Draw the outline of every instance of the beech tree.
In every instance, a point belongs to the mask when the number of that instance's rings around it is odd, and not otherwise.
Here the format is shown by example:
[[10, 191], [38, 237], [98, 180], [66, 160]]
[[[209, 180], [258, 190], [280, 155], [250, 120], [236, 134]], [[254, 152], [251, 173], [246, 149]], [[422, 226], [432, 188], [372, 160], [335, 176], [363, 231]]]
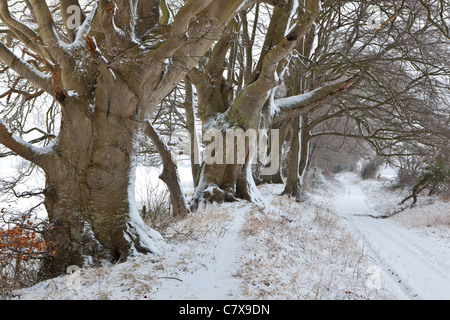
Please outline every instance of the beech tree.
[[[203, 131], [213, 130], [222, 136], [221, 141], [227, 141], [226, 130], [231, 129], [246, 132], [250, 130], [270, 129], [275, 121], [304, 114], [324, 103], [348, 88], [360, 75], [359, 70], [352, 69], [334, 73], [324, 83], [318, 84], [307, 92], [294, 92], [288, 96], [277, 94], [283, 83], [285, 73], [292, 53], [308, 33], [319, 16], [320, 7], [318, 0], [286, 1], [273, 8], [265, 36], [264, 43], [259, 53], [259, 59], [255, 64], [252, 57], [257, 48], [253, 47], [255, 28], [260, 11], [258, 6], [243, 12], [228, 24], [226, 30], [208, 55], [204, 57], [197, 68], [193, 68], [188, 74], [198, 94], [198, 112], [203, 125]], [[220, 202], [241, 199], [256, 201], [258, 196], [251, 169], [253, 159], [247, 147], [244, 163], [226, 162], [228, 154], [236, 152], [236, 143], [231, 140], [231, 146], [220, 150], [212, 150], [217, 161], [203, 164], [198, 186], [191, 202], [193, 208], [204, 202]], [[232, 39], [241, 34], [244, 45], [237, 47]], [[251, 31], [248, 17], [256, 17]]]
[[[134, 252], [155, 252], [159, 236], [144, 226], [135, 206], [133, 188], [134, 138], [145, 129], [147, 121], [158, 106], [208, 50], [232, 18], [253, 2], [240, 0], [191, 0], [180, 6], [173, 17], [169, 14], [164, 1], [152, 0], [141, 1], [103, 0], [81, 3], [75, 0], [48, 1], [34, 0], [13, 2], [2, 0], [0, 4], [0, 14], [6, 37], [0, 44], [0, 59], [3, 67], [11, 70], [23, 80], [57, 101], [61, 117], [57, 136], [48, 147], [39, 147], [20, 138], [23, 133], [10, 126], [4, 119], [0, 123], [0, 143], [16, 154], [40, 167], [45, 174], [45, 205], [52, 228], [45, 235], [46, 241], [53, 243], [55, 255], [45, 261], [44, 271], [49, 276], [64, 273], [69, 265], [82, 265], [88, 257], [116, 261], [125, 259]], [[74, 13], [78, 12], [80, 25], [76, 25]], [[22, 17], [16, 17], [17, 12], [23, 12]], [[278, 1], [266, 1], [274, 5]]]

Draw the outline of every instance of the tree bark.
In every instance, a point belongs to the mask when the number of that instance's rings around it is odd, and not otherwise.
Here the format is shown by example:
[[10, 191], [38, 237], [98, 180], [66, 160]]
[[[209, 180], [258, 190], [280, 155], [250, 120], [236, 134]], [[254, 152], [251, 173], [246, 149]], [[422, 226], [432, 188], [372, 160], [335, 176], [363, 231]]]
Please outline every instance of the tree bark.
[[157, 149], [162, 161], [163, 169], [159, 179], [163, 180], [169, 189], [171, 202], [173, 209], [173, 215], [176, 217], [182, 217], [187, 215], [189, 211], [184, 193], [181, 187], [177, 166], [174, 160], [170, 148], [161, 139], [156, 131], [153, 127], [150, 122], [146, 122], [145, 134], [150, 138]]
[[[281, 125], [277, 124], [273, 127], [279, 130], [278, 151], [279, 151], [278, 156], [278, 162], [279, 166], [278, 170], [275, 174], [271, 175], [262, 175], [261, 178], [262, 182], [266, 183], [283, 184], [284, 182], [282, 171], [283, 150], [283, 146], [287, 136], [289, 132], [290, 125], [290, 121], [283, 121]], [[268, 147], [271, 148], [271, 145]]]
[[45, 237], [47, 241], [52, 241], [55, 255], [45, 262], [43, 272], [46, 276], [51, 277], [65, 272], [67, 267], [71, 265], [81, 266], [86, 263], [104, 260], [122, 261], [136, 252], [146, 253], [158, 251], [158, 246], [161, 236], [146, 226], [139, 215], [134, 197], [134, 185], [133, 142], [139, 123], [129, 117], [129, 110], [133, 110], [139, 101], [134, 93], [125, 87], [123, 82], [117, 79], [116, 84], [106, 77], [98, 83], [94, 113], [75, 112], [84, 106], [75, 99], [67, 98], [63, 104], [63, 120], [58, 141], [52, 148], [51, 157], [42, 166], [46, 175], [45, 204], [52, 228]]
[[190, 204], [191, 210], [194, 211], [208, 203], [214, 203], [233, 202], [241, 199], [253, 202], [257, 202], [261, 200], [254, 181], [251, 170], [251, 164], [246, 163], [242, 165], [236, 164], [205, 164], [202, 168], [199, 184], [195, 191]]
[[157, 241], [162, 240], [157, 233], [147, 228], [138, 214], [134, 196], [134, 177], [132, 170], [131, 158], [119, 147], [113, 147], [105, 144], [92, 150], [93, 158], [82, 166], [73, 167], [66, 159], [53, 163], [53, 169], [46, 171], [45, 205], [52, 228], [45, 236], [46, 241], [51, 241], [54, 252], [54, 256], [45, 261], [43, 272], [48, 278], [65, 272], [68, 266], [73, 265], [82, 266], [86, 264], [108, 260], [113, 262], [122, 261], [135, 252], [145, 253], [158, 251]]
[[303, 186], [306, 173], [308, 169], [310, 154], [311, 153], [310, 148], [310, 142], [311, 138], [310, 133], [310, 129], [308, 123], [308, 119], [309, 119], [307, 114], [301, 116], [300, 140], [300, 156], [299, 171], [300, 185]]
[[190, 152], [191, 168], [193, 180], [194, 187], [197, 187], [199, 181], [201, 168], [200, 165], [199, 143], [198, 134], [196, 126], [196, 118], [194, 104], [194, 97], [193, 88], [191, 83], [187, 77], [185, 79], [185, 84], [186, 98], [185, 103], [186, 123], [187, 129], [189, 132], [191, 139], [190, 148]]
[[308, 118], [306, 114], [300, 117], [301, 126], [298, 125], [298, 118], [292, 120], [291, 130], [295, 130], [296, 134], [291, 131], [291, 136], [287, 178], [285, 187], [283, 194], [291, 197], [301, 202], [303, 198], [303, 190], [305, 174], [306, 174], [309, 162], [310, 148], [310, 138], [311, 140], [308, 124]]
[[300, 130], [300, 121], [298, 117], [296, 117], [291, 120], [290, 139], [289, 159], [288, 161], [287, 178], [285, 188], [282, 194], [290, 196], [297, 199], [299, 195], [301, 186], [300, 187], [299, 170], [300, 146], [300, 140], [299, 136]]

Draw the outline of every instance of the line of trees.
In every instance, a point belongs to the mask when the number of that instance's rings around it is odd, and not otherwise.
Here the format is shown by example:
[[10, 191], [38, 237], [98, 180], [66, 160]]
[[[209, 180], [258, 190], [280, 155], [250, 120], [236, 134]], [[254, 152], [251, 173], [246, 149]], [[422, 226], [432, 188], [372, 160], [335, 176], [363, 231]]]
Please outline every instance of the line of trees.
[[[43, 199], [51, 228], [44, 233], [45, 241], [53, 244], [53, 254], [44, 260], [43, 275], [52, 276], [64, 273], [67, 267], [104, 259], [120, 262], [135, 252], [154, 252], [159, 237], [145, 226], [134, 203], [134, 168], [148, 149], [159, 154], [163, 167], [162, 177], [170, 191], [174, 213], [181, 216], [209, 201], [258, 200], [255, 181], [285, 183], [284, 194], [300, 199], [306, 171], [312, 151], [311, 144], [317, 137], [342, 136], [365, 140], [381, 155], [388, 157], [423, 157], [448, 154], [449, 115], [448, 94], [450, 67], [447, 59], [449, 46], [448, 1], [428, 1], [232, 0], [107, 0], [87, 1], [0, 0], [0, 74], [3, 90], [0, 94], [0, 142], [5, 148], [0, 157], [19, 156], [43, 173], [46, 187], [37, 192]], [[186, 127], [195, 141], [199, 122], [203, 131], [215, 129], [224, 135], [227, 129], [279, 129], [280, 165], [288, 154], [286, 176], [280, 170], [273, 176], [260, 175], [262, 164], [254, 166], [248, 151], [246, 163], [193, 163], [192, 170], [196, 188], [192, 199], [186, 200], [179, 183], [176, 163], [171, 155], [170, 134], [174, 128]]]

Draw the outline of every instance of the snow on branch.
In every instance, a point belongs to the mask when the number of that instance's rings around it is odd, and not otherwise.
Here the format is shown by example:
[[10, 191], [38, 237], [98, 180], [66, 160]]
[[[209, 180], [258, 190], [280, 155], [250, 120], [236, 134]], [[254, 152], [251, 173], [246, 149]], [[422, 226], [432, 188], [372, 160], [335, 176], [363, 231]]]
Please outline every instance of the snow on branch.
[[53, 96], [53, 88], [51, 82], [51, 77], [39, 71], [29, 64], [17, 56], [11, 51], [0, 41], [0, 60], [22, 77], [30, 81]]
[[313, 90], [307, 93], [289, 97], [277, 99], [273, 101], [272, 106], [276, 113], [274, 119], [274, 123], [284, 120], [284, 119], [308, 113], [321, 106], [341, 92], [345, 90], [359, 78], [362, 72], [362, 70], [353, 76], [344, 80], [340, 80], [329, 83], [326, 85]]
[[76, 32], [75, 39], [73, 43], [72, 42], [72, 46], [83, 46], [83, 41], [82, 41], [84, 33], [85, 34], [89, 34], [90, 28], [91, 30], [92, 21], [97, 11], [98, 5], [99, 4], [95, 3], [94, 4], [91, 10], [91, 11], [85, 19], [81, 26], [80, 26]]
[[7, 124], [0, 119], [0, 143], [18, 155], [27, 160], [35, 164], [40, 165], [41, 163], [42, 155], [48, 153], [46, 148], [40, 148], [35, 146], [30, 143], [25, 141], [21, 138], [14, 134]]

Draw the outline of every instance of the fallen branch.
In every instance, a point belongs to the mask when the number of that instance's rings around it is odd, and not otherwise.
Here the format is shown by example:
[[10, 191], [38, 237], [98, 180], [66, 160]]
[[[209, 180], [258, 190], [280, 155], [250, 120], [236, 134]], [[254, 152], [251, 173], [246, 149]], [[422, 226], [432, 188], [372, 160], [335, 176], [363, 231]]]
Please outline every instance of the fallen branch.
[[158, 277], [158, 279], [165, 279], [176, 280], [182, 282], [184, 281], [180, 279], [175, 277], [170, 277], [164, 276], [162, 277]]

